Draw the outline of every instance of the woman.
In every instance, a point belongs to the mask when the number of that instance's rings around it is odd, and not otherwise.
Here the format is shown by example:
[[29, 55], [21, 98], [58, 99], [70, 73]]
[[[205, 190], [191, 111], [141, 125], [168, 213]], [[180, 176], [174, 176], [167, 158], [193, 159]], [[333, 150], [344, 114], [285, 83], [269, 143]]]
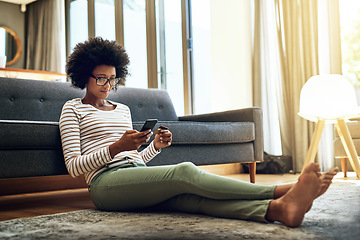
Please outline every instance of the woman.
[[73, 86], [87, 90], [84, 98], [70, 100], [64, 105], [60, 120], [60, 128], [64, 155], [66, 166], [71, 176], [76, 177], [84, 173], [89, 189], [92, 200], [98, 209], [110, 211], [125, 211], [158, 205], [168, 209], [192, 213], [200, 213], [213, 216], [267, 222], [279, 221], [291, 227], [300, 226], [306, 212], [311, 208], [313, 200], [325, 192], [338, 170], [335, 169], [324, 174], [319, 174], [319, 166], [313, 163], [309, 164], [301, 175], [297, 183], [275, 186], [261, 186], [204, 172], [191, 163], [182, 163], [178, 165], [147, 167], [146, 163], [160, 153], [161, 149], [171, 145], [172, 133], [168, 130], [161, 130], [147, 148], [140, 152], [137, 151], [141, 145], [148, 142], [153, 133], [149, 130], [144, 132], [139, 132], [132, 129], [132, 122], [129, 108], [122, 104], [106, 100], [111, 90], [116, 87], [127, 74], [128, 57], [124, 49], [113, 41], [108, 41], [101, 38], [93, 38], [83, 43], [79, 43], [69, 57], [66, 68], [68, 75], [71, 79]]

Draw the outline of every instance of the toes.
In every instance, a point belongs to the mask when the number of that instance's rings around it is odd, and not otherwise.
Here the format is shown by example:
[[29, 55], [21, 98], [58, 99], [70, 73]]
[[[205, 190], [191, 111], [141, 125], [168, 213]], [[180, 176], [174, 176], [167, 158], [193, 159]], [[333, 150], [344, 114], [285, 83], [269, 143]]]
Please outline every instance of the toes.
[[320, 170], [319, 164], [312, 162], [308, 164], [304, 170], [307, 172], [313, 172], [318, 173]]
[[323, 174], [322, 177], [323, 180], [330, 179], [331, 179], [335, 176], [334, 175], [330, 174]]
[[337, 168], [332, 170], [327, 172], [326, 172], [322, 174], [321, 175], [320, 177], [322, 181], [326, 179], [330, 179], [330, 180], [334, 178], [334, 176], [338, 173], [338, 169]]
[[324, 184], [329, 185], [333, 182], [332, 181], [331, 179], [327, 179], [323, 181], [322, 182], [322, 186]]
[[339, 168], [337, 167], [333, 169], [328, 172], [335, 175], [339, 172]]
[[332, 178], [339, 172], [337, 171], [332, 170], [332, 171], [327, 172], [325, 173], [325, 177]]
[[324, 176], [321, 180], [325, 181], [326, 180], [330, 180], [334, 178], [334, 176], [330, 175], [324, 175]]
[[320, 165], [315, 163], [314, 168], [315, 173], [316, 172], [320, 172]]

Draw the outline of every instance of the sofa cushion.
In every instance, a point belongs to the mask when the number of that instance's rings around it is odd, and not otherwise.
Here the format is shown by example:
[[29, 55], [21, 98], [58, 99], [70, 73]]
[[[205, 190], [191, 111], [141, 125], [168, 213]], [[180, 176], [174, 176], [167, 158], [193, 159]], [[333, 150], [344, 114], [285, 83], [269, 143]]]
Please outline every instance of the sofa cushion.
[[[207, 165], [218, 164], [235, 163], [239, 163], [254, 162], [254, 146], [253, 142], [239, 144], [235, 143], [231, 144], [198, 144], [186, 145], [174, 144], [169, 147], [162, 149], [162, 152], [149, 162], [146, 164], [149, 166], [153, 166], [173, 164], [177, 164], [183, 162], [192, 162], [197, 165]], [[141, 151], [144, 147], [139, 150]]]
[[[351, 138], [354, 139], [360, 139], [360, 121], [350, 121], [346, 122], [348, 128], [351, 135]], [[335, 137], [338, 138], [339, 138], [339, 136], [338, 132], [335, 127]]]
[[[340, 139], [336, 139], [334, 142], [334, 154], [335, 158], [347, 158], [348, 156], [344, 148], [342, 141]], [[360, 152], [360, 139], [352, 139], [354, 145], [357, 153], [359, 154]]]
[[0, 149], [29, 149], [33, 148], [40, 149], [61, 149], [61, 143], [60, 136], [59, 127], [57, 122], [51, 122], [29, 121], [20, 121], [0, 120]]
[[[156, 126], [154, 130], [160, 126], [163, 125], [169, 128], [173, 135], [173, 139], [172, 144], [216, 144], [239, 143], [249, 142], [254, 141], [255, 137], [255, 130], [254, 123], [250, 122], [203, 122], [181, 121], [159, 121]], [[140, 130], [144, 122], [138, 123], [134, 123], [134, 129]]]

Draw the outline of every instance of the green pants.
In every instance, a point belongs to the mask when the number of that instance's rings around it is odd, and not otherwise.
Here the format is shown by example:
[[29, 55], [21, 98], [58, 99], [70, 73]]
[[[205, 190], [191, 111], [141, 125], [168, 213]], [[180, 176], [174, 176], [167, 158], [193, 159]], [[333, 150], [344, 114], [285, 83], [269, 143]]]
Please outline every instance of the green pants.
[[275, 186], [267, 186], [257, 185], [205, 172], [201, 170], [192, 163], [182, 163], [177, 165], [148, 167], [144, 166], [134, 165], [134, 167], [116, 167], [108, 170], [98, 175], [91, 181], [90, 190], [92, 200], [97, 208], [101, 210], [112, 211], [126, 211], [158, 205], [171, 210], [193, 213], [198, 213], [218, 217], [231, 218], [266, 222], [265, 216], [270, 202], [274, 195]]

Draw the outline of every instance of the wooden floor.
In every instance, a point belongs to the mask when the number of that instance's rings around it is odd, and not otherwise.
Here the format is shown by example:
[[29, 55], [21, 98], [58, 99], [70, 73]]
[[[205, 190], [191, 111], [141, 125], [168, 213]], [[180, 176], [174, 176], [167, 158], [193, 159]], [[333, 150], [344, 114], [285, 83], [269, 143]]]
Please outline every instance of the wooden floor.
[[39, 193], [24, 194], [5, 196], [0, 196], [0, 221], [8, 220], [17, 218], [28, 217], [32, 217], [42, 215], [59, 213], [73, 211], [77, 210], [94, 208], [94, 205], [92, 203], [87, 189], [76, 189], [72, 190], [67, 190], [43, 192]]
[[[28, 217], [73, 211], [78, 210], [95, 208], [91, 201], [89, 193], [86, 188], [81, 188], [79, 189], [52, 191], [38, 193], [20, 194], [16, 195], [0, 196], [0, 221], [8, 220], [17, 218]], [[262, 175], [256, 174], [256, 183], [267, 185], [287, 183], [297, 181], [298, 175], [289, 174], [277, 175], [267, 174], [269, 175]], [[230, 171], [230, 174], [219, 174], [233, 178], [246, 181], [249, 181], [249, 174], [232, 174]], [[337, 177], [342, 178], [341, 174]]]

